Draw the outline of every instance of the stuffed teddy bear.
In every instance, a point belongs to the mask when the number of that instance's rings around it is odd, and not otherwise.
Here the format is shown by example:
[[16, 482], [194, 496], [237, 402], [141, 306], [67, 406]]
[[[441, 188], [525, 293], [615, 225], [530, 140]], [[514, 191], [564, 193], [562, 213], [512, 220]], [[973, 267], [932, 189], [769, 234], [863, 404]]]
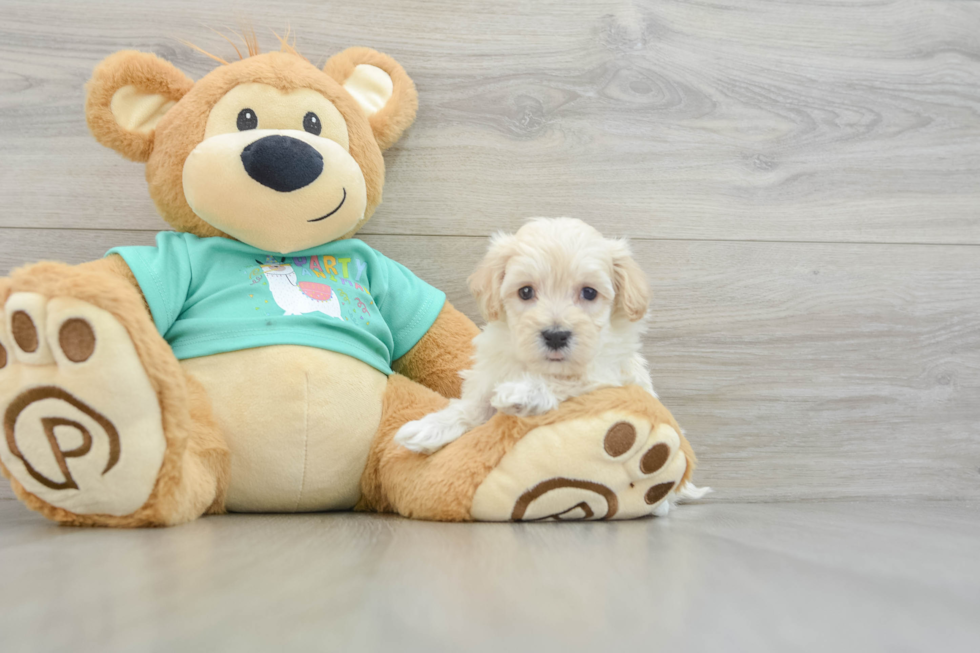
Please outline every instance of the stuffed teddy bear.
[[[282, 50], [226, 61], [196, 83], [155, 54], [121, 51], [100, 63], [87, 87], [87, 121], [97, 140], [133, 161], [145, 163], [150, 196], [173, 230], [159, 233], [154, 247], [118, 247], [101, 260], [73, 266], [48, 261], [22, 267], [0, 281], [0, 463], [16, 494], [27, 506], [56, 521], [75, 525], [164, 526], [222, 512], [292, 512], [355, 509], [446, 521], [634, 518], [652, 513], [690, 478], [696, 460], [672, 415], [654, 398], [637, 387], [604, 389], [566, 402], [547, 415], [525, 419], [502, 414], [431, 456], [410, 452], [392, 442], [400, 426], [445, 406], [460, 390], [460, 371], [468, 367], [476, 326], [409, 270], [353, 237], [381, 202], [385, 171], [382, 155], [414, 120], [418, 101], [414, 84], [394, 59], [367, 48], [352, 48], [335, 55], [319, 70], [285, 42]], [[618, 274], [618, 295], [630, 281]]]

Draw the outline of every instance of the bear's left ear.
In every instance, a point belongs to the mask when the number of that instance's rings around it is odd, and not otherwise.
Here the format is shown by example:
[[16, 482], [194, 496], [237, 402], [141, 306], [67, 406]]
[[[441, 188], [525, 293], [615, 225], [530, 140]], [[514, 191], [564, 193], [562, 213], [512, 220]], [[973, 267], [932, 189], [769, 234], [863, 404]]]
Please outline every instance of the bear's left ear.
[[132, 51], [121, 51], [110, 56], [97, 66], [87, 86], [86, 116], [90, 130], [100, 143], [137, 162], [147, 162], [152, 151], [156, 125], [166, 112], [192, 88], [193, 82], [173, 65], [151, 53]]
[[324, 71], [341, 84], [357, 102], [368, 117], [374, 135], [381, 149], [385, 150], [395, 143], [414, 121], [418, 105], [417, 92], [414, 84], [400, 64], [387, 55], [368, 48], [354, 47], [345, 50], [331, 57], [324, 66]]

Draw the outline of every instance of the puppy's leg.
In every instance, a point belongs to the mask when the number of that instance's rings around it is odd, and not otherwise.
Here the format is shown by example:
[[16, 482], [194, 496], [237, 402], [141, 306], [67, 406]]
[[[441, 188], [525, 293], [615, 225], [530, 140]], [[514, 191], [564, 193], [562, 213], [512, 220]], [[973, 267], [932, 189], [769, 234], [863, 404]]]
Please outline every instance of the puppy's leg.
[[440, 411], [428, 415], [419, 420], [409, 422], [400, 428], [394, 439], [396, 443], [414, 452], [430, 454], [462, 436], [470, 427], [468, 418], [473, 409], [462, 399], [453, 399], [448, 407]]
[[517, 416], [526, 417], [544, 414], [558, 407], [560, 400], [543, 378], [527, 375], [519, 380], [501, 383], [496, 388], [490, 403], [496, 409], [504, 413]]
[[419, 420], [409, 422], [402, 426], [394, 438], [395, 442], [414, 452], [431, 454], [457, 439], [471, 429], [483, 424], [492, 417], [495, 411], [490, 404], [491, 385], [482, 381], [482, 376], [470, 376], [464, 381], [461, 399], [453, 399], [445, 409], [428, 415]]
[[470, 430], [483, 424], [493, 416], [496, 410], [490, 405], [491, 386], [483, 382], [481, 377], [471, 377], [464, 380], [461, 399], [452, 399], [447, 407], [440, 411], [427, 415], [421, 419], [409, 422], [402, 426], [393, 438], [394, 442], [413, 452], [431, 454], [457, 439]]

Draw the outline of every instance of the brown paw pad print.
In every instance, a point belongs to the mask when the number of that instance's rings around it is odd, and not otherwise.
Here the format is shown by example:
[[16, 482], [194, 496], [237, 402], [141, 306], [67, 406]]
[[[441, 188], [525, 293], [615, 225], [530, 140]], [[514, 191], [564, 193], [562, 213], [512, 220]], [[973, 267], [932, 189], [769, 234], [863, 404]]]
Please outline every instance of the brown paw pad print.
[[[637, 443], [637, 431], [634, 425], [625, 421], [614, 424], [606, 433], [603, 443], [605, 453], [614, 458], [618, 458], [635, 451]], [[651, 475], [663, 468], [672, 455], [672, 447], [664, 442], [658, 442], [644, 451], [639, 457], [637, 467], [640, 476]]]
[[523, 521], [530, 505], [547, 494], [560, 490], [573, 490], [576, 494], [593, 495], [595, 496], [584, 496], [582, 500], [567, 508], [563, 505], [554, 512], [527, 521], [586, 519], [596, 518], [592, 506], [605, 504], [605, 511], [599, 519], [612, 519], [618, 510], [618, 498], [614, 491], [602, 484], [588, 481], [564, 478], [554, 478], [540, 483], [523, 494], [516, 503], [511, 518], [515, 521]]
[[24, 311], [16, 311], [11, 317], [11, 329], [12, 335], [18, 347], [28, 353], [33, 353], [37, 351], [39, 342], [38, 332], [31, 317]]
[[59, 344], [66, 357], [73, 362], [79, 363], [89, 359], [94, 351], [96, 340], [92, 327], [85, 320], [78, 318], [73, 318], [64, 322], [59, 331]]

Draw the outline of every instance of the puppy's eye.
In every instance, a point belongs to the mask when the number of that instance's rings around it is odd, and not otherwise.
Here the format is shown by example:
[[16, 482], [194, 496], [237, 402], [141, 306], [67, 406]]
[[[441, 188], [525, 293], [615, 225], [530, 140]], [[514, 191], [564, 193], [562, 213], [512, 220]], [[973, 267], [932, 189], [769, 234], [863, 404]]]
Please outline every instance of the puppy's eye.
[[525, 286], [520, 288], [518, 292], [518, 296], [525, 301], [531, 300], [534, 296], [534, 289], [530, 286]]
[[239, 131], [251, 130], [257, 128], [257, 116], [254, 111], [249, 108], [245, 108], [240, 111], [237, 117], [237, 127]]
[[314, 135], [320, 135], [322, 128], [321, 122], [316, 113], [308, 112], [303, 119], [303, 126], [306, 131]]
[[597, 297], [598, 294], [596, 289], [589, 287], [584, 287], [581, 292], [582, 298], [587, 301], [594, 301]]

